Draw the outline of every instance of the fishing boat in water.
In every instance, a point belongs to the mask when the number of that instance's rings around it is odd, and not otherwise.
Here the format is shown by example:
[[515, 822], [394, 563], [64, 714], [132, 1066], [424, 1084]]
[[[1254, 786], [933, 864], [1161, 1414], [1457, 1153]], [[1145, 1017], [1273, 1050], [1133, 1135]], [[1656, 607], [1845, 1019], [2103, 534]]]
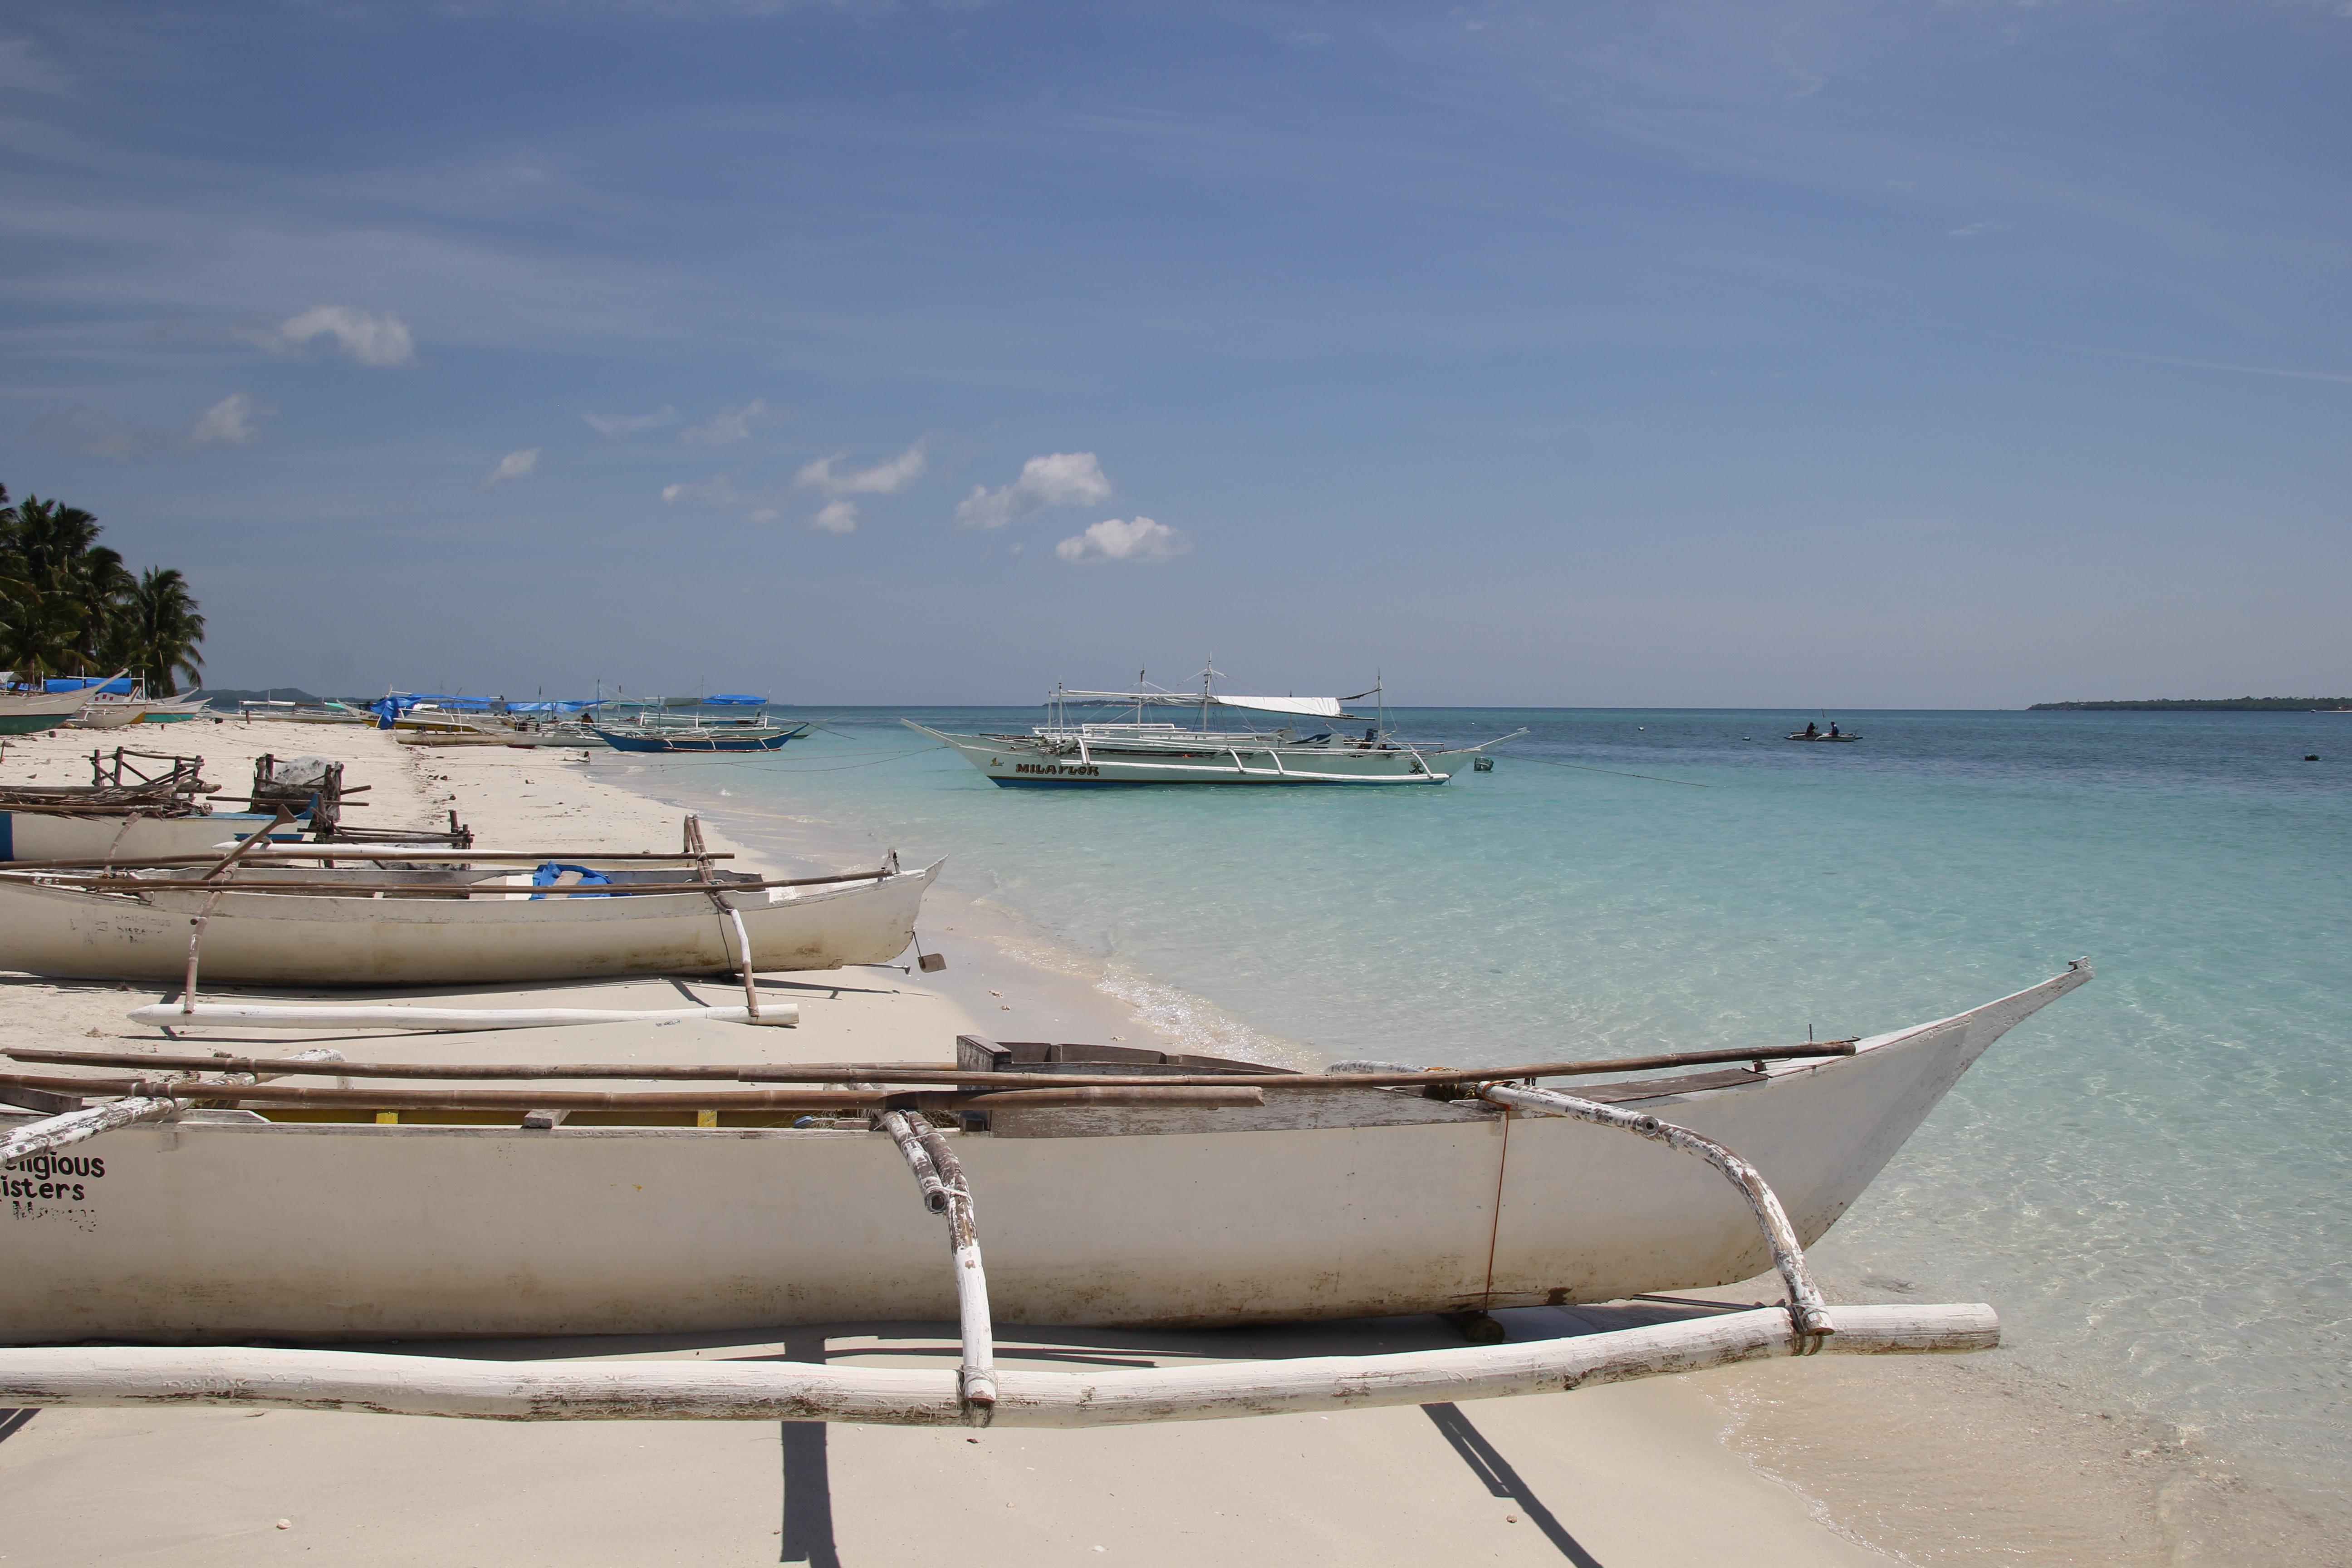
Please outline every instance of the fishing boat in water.
[[216, 984], [398, 987], [829, 968], [893, 960], [908, 946], [921, 900], [940, 864], [902, 872], [892, 855], [878, 869], [811, 878], [765, 879], [709, 867], [710, 856], [674, 856], [683, 868], [600, 867], [597, 856], [315, 845], [306, 858], [333, 863], [299, 868], [242, 854], [236, 863], [0, 871], [0, 965], [37, 974], [194, 983], [199, 957], [205, 979]]
[[[730, 1036], [605, 1034], [606, 1062], [577, 1060], [583, 1040], [503, 1062], [172, 1055], [11, 1047], [0, 1096], [54, 1096], [52, 1112], [0, 1118], [11, 1268], [0, 1273], [0, 1340], [30, 1349], [0, 1352], [0, 1403], [217, 1403], [534, 1419], [641, 1416], [1078, 1426], [1537, 1393], [1778, 1354], [1988, 1349], [2000, 1336], [1990, 1307], [1828, 1305], [1802, 1255], [1846, 1211], [1964, 1071], [2010, 1028], [2092, 976], [2084, 960], [2048, 981], [1958, 1015], [1863, 1039], [1455, 1070], [1341, 1062], [1319, 1075], [1112, 1047], [1018, 1045], [961, 1036], [953, 1063], [725, 1061]], [[993, 1369], [992, 1323], [1188, 1327], [1604, 1301], [1731, 1283], [1777, 1269], [1787, 1302], [1573, 1340], [1383, 1356], [1055, 1374]], [[807, 1322], [957, 1321], [964, 1356], [955, 1372], [717, 1363], [514, 1363], [291, 1350], [170, 1351], [172, 1345], [488, 1336], [730, 1332]]]
[[591, 726], [594, 737], [614, 750], [631, 752], [703, 753], [763, 752], [779, 751], [791, 741], [809, 734], [812, 724], [773, 725], [748, 720], [683, 724], [648, 723], [627, 728]]
[[[1381, 695], [1378, 688], [1349, 698], [1238, 696], [1215, 692], [1213, 668], [1203, 669], [1199, 693], [1170, 691], [1139, 679], [1138, 691], [1108, 692], [1054, 689], [1047, 700], [1047, 721], [1025, 733], [955, 733], [904, 720], [906, 725], [954, 749], [990, 782], [1003, 787], [1091, 787], [1130, 784], [1444, 784], [1490, 748], [1526, 731], [1466, 747], [1403, 739], [1387, 726], [1384, 701], [1374, 715], [1349, 713], [1346, 704]], [[1279, 714], [1295, 721], [1277, 728], [1216, 726], [1219, 709], [1245, 715]], [[1072, 707], [1129, 708], [1131, 717], [1106, 722], [1072, 721]], [[1146, 710], [1198, 710], [1195, 726], [1144, 720]], [[1339, 732], [1360, 722], [1368, 725], [1360, 738]]]

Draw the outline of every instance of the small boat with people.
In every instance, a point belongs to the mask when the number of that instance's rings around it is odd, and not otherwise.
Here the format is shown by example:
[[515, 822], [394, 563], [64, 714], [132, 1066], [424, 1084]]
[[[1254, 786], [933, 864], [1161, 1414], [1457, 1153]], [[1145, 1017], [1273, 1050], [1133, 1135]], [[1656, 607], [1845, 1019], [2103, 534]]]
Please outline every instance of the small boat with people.
[[[1201, 671], [1198, 693], [1155, 687], [1139, 675], [1137, 689], [1126, 691], [1074, 690], [1056, 686], [1046, 700], [1047, 721], [1022, 733], [945, 731], [906, 719], [905, 725], [953, 749], [986, 778], [1001, 787], [1057, 788], [1149, 784], [1441, 784], [1519, 731], [1467, 747], [1405, 739], [1389, 726], [1380, 686], [1351, 697], [1244, 696], [1217, 692], [1213, 665]], [[1129, 709], [1129, 717], [1101, 721], [1071, 719], [1071, 708]], [[1195, 724], [1146, 721], [1147, 711], [1198, 710]], [[1378, 704], [1373, 714], [1350, 713], [1346, 705], [1370, 697]], [[1270, 728], [1257, 715], [1279, 715], [1293, 721]], [[1359, 723], [1367, 725], [1360, 738], [1341, 731]], [[1241, 722], [1219, 719], [1220, 713], [1244, 715]]]
[[1809, 742], [1832, 742], [1843, 743], [1857, 742], [1861, 737], [1843, 731], [1838, 721], [1828, 721], [1825, 730], [1814, 721], [1808, 721], [1803, 731], [1790, 733], [1785, 738], [1790, 741]]
[[[257, 1056], [8, 1045], [0, 1094], [47, 1107], [0, 1112], [0, 1160], [11, 1180], [10, 1269], [0, 1271], [0, 1404], [230, 1404], [500, 1418], [791, 1418], [920, 1425], [1093, 1426], [1548, 1392], [1774, 1355], [1987, 1350], [2000, 1342], [1990, 1306], [1827, 1303], [1802, 1255], [1856, 1200], [1964, 1071], [2011, 1028], [2093, 976], [2083, 960], [2046, 981], [1956, 1015], [1864, 1038], [1460, 1069], [1339, 1061], [1319, 1074], [1127, 1047], [957, 1039], [952, 1061], [800, 1062], [752, 1056], [726, 1024], [693, 1024], [656, 1055], [634, 1033], [527, 1043], [492, 1062], [402, 1053], [396, 1041]], [[992, 1322], [1179, 1328], [1602, 1302], [1727, 1284], [1775, 1271], [1784, 1303], [1682, 1302], [1689, 1316], [1605, 1334], [1379, 1356], [1045, 1373], [995, 1369]], [[924, 1371], [759, 1362], [489, 1361], [292, 1348], [357, 1340], [747, 1332], [806, 1322], [955, 1321], [961, 1363]]]

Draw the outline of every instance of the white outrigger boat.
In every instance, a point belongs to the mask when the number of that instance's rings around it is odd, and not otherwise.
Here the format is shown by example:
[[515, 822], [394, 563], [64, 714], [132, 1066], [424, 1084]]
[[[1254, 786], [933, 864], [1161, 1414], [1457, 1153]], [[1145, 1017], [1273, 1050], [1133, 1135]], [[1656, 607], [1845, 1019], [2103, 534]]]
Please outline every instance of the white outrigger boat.
[[[9, 1267], [0, 1272], [0, 1337], [25, 1349], [0, 1350], [0, 1405], [221, 1404], [527, 1419], [646, 1417], [1083, 1426], [1550, 1392], [1776, 1354], [1990, 1349], [2000, 1334], [1990, 1306], [1830, 1306], [1813, 1286], [1801, 1252], [1846, 1210], [1965, 1069], [2011, 1026], [2092, 977], [2084, 960], [2050, 980], [1957, 1016], [1865, 1039], [1615, 1061], [1444, 1070], [1342, 1063], [1319, 1076], [1109, 1047], [1008, 1046], [964, 1036], [954, 1064], [448, 1064], [12, 1049], [0, 1094], [71, 1096], [55, 1114], [0, 1122]], [[1602, 1301], [1738, 1281], [1777, 1268], [1787, 1303], [1575, 1339], [1394, 1355], [1062, 1374], [995, 1369], [992, 1324], [1198, 1326]], [[957, 1372], [698, 1361], [520, 1363], [279, 1349], [171, 1350], [241, 1342], [762, 1331], [791, 1323], [955, 1319], [961, 1327]], [[1553, 1092], [1532, 1081], [1664, 1067], [1712, 1069]], [[672, 1080], [662, 1089], [568, 1090], [561, 1080]], [[987, 1208], [985, 1270], [975, 1203]]]
[[[892, 854], [878, 869], [814, 878], [764, 879], [709, 868], [710, 856], [610, 857], [351, 845], [274, 846], [265, 858], [244, 853], [269, 840], [256, 833], [229, 856], [242, 864], [0, 870], [0, 967], [47, 975], [181, 982], [193, 993], [199, 957], [205, 978], [217, 984], [351, 987], [465, 985], [551, 980], [831, 968], [893, 960], [909, 945], [921, 899], [943, 862], [903, 872]], [[663, 869], [628, 863], [649, 858], [689, 863]], [[335, 864], [299, 868], [281, 863], [295, 856]]]
[[0, 689], [0, 736], [33, 733], [63, 726], [77, 718], [88, 703], [87, 694], [79, 689], [61, 691]]
[[[1057, 686], [1047, 699], [1048, 721], [1025, 733], [950, 733], [905, 719], [905, 724], [953, 748], [993, 784], [1006, 787], [1089, 787], [1128, 784], [1441, 784], [1490, 748], [1525, 731], [1465, 748], [1402, 739], [1387, 727], [1384, 702], [1375, 715], [1350, 714], [1346, 703], [1381, 695], [1378, 688], [1349, 698], [1234, 696], [1213, 691], [1214, 668], [1205, 668], [1198, 694], [1158, 689], [1139, 679], [1140, 689], [1124, 692], [1070, 690]], [[1275, 728], [1213, 728], [1212, 712], [1217, 709], [1310, 721], [1315, 732], [1301, 735], [1296, 724]], [[1132, 717], [1116, 722], [1071, 721], [1071, 705], [1133, 709]], [[1144, 721], [1147, 709], [1199, 709], [1198, 727]], [[1369, 722], [1360, 739], [1341, 735], [1333, 726]]]

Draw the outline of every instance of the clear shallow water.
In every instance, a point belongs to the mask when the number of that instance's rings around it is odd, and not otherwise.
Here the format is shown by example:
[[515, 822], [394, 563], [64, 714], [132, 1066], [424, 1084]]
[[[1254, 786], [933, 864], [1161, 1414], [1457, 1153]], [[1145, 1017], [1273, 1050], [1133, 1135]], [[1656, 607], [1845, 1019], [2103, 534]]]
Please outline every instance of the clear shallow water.
[[900, 712], [950, 728], [1025, 729], [1036, 710], [852, 711], [778, 758], [726, 769], [733, 792], [870, 830], [912, 857], [950, 853], [953, 883], [1012, 907], [1057, 942], [1204, 998], [1258, 1028], [1339, 1054], [1469, 1065], [1866, 1034], [1943, 1015], [2036, 982], [2087, 953], [2100, 978], [2017, 1029], [1968, 1077], [1817, 1253], [1833, 1279], [1910, 1282], [1923, 1299], [1994, 1300], [2021, 1356], [2079, 1391], [2180, 1422], [2208, 1447], [2319, 1487], [2352, 1471], [2352, 717], [2293, 714], [1842, 713], [1856, 746], [1795, 746], [1778, 738], [1810, 717], [1725, 711], [1415, 710], [1402, 719], [1410, 734], [1478, 740], [1528, 724], [1494, 773], [1422, 790], [1001, 790], [900, 727]]

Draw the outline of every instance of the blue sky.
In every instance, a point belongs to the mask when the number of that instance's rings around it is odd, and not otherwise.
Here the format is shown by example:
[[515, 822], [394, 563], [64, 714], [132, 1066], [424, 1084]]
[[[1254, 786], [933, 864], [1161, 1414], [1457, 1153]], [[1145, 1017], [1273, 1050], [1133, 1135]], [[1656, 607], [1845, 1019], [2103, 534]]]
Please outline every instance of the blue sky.
[[1354, 691], [1379, 668], [1402, 702], [2005, 707], [2055, 697], [2352, 691], [2352, 6], [2287, 0], [1769, 0], [1559, 5], [542, 3], [139, 5], [17, 0], [0, 31], [0, 483], [89, 507], [131, 561], [181, 565], [205, 604], [214, 681], [339, 690], [759, 689], [808, 702], [1029, 701], [1051, 683], [1186, 678], [1212, 653], [1241, 687]]

